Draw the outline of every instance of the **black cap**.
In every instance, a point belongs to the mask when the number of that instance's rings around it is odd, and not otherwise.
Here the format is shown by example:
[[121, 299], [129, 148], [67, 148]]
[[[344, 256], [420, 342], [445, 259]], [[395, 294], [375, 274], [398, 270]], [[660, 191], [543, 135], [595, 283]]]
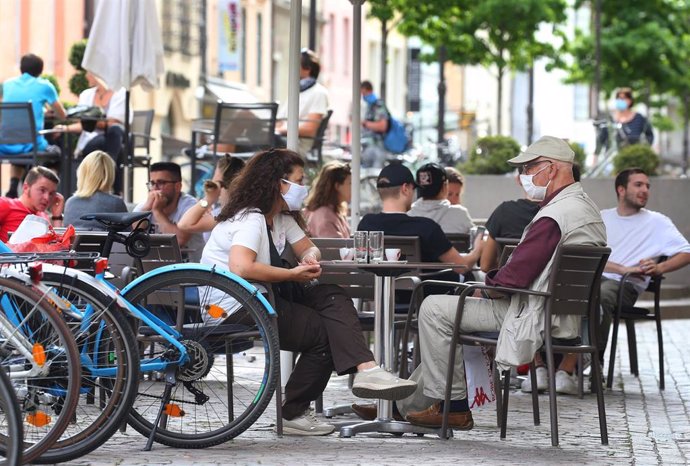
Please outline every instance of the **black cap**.
[[418, 196], [425, 198], [432, 198], [438, 195], [442, 188], [444, 183], [448, 178], [444, 168], [435, 163], [427, 163], [418, 169], [416, 176], [416, 183], [418, 187]]
[[391, 163], [382, 169], [377, 180], [377, 188], [384, 188], [400, 186], [408, 183], [416, 185], [411, 171], [403, 165], [399, 163]]

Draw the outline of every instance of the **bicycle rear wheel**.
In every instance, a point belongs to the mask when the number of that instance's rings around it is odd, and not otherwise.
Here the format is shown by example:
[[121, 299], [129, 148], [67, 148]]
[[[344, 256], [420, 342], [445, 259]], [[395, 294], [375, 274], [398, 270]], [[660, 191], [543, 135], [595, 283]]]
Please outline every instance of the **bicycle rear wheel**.
[[[155, 436], [155, 441], [169, 446], [185, 448], [202, 448], [218, 444], [234, 438], [253, 424], [265, 410], [276, 387], [279, 352], [278, 334], [272, 318], [264, 305], [250, 292], [226, 276], [211, 271], [177, 269], [158, 274], [123, 292], [123, 296], [132, 303], [141, 306], [158, 315], [173, 314], [178, 310], [185, 310], [187, 316], [197, 314], [196, 323], [185, 324], [180, 339], [189, 356], [189, 361], [175, 371], [175, 384]], [[145, 358], [174, 360], [179, 353], [173, 346], [152, 334], [149, 328], [142, 325], [139, 329], [139, 339], [144, 349], [141, 355], [143, 377], [129, 420], [133, 428], [149, 437], [160, 408], [166, 383], [163, 372], [146, 372]], [[207, 312], [213, 314], [221, 311], [232, 315], [220, 326], [205, 325], [199, 322]]]
[[[57, 440], [67, 427], [74, 413], [79, 393], [80, 369], [78, 348], [69, 329], [56, 310], [47, 299], [25, 285], [15, 280], [1, 278], [0, 283], [0, 366], [7, 372], [15, 390], [23, 418], [23, 462], [33, 462]], [[0, 451], [8, 451], [8, 438], [0, 438]]]
[[13, 466], [21, 463], [23, 430], [22, 432], [22, 419], [15, 392], [11, 381], [4, 370], [0, 369], [0, 437], [4, 439], [3, 442], [7, 447], [4, 453], [4, 461], [0, 462], [1, 466]]
[[84, 317], [67, 319], [68, 325], [75, 336], [81, 353], [82, 371], [80, 394], [73, 421], [58, 440], [37, 462], [52, 463], [68, 461], [82, 456], [94, 450], [108, 440], [125, 421], [137, 392], [139, 369], [138, 348], [132, 328], [125, 316], [128, 310], [123, 309], [110, 297], [89, 282], [80, 280], [78, 273], [49, 272], [44, 270], [42, 283], [52, 287], [58, 295], [67, 300]]

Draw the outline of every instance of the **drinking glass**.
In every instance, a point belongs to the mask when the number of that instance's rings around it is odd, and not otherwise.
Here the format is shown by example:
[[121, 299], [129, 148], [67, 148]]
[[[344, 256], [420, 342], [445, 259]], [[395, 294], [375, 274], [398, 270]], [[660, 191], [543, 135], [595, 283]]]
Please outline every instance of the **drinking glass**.
[[384, 248], [384, 231], [369, 231], [369, 248], [370, 260], [373, 262], [379, 262], [383, 260]]
[[355, 231], [353, 237], [354, 235], [355, 260], [360, 263], [367, 263], [368, 233], [365, 231]]

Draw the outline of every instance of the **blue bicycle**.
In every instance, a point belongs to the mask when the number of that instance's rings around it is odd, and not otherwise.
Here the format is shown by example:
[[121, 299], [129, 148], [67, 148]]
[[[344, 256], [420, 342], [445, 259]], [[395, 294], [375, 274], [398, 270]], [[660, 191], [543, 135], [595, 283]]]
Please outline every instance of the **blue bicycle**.
[[[87, 428], [61, 446], [48, 452], [41, 460], [50, 461], [64, 460], [93, 449], [95, 444], [106, 440], [120, 425], [123, 411], [129, 411], [129, 425], [149, 438], [147, 449], [155, 441], [171, 446], [186, 448], [202, 448], [224, 442], [238, 435], [254, 423], [266, 408], [276, 387], [279, 349], [274, 311], [261, 293], [252, 285], [226, 270], [195, 264], [180, 264], [161, 267], [139, 277], [120, 291], [105, 279], [105, 259], [101, 259], [94, 278], [85, 278], [83, 273], [62, 267], [48, 266], [43, 273], [43, 282], [81, 309], [78, 327], [88, 335], [88, 345], [81, 344], [83, 371], [94, 379], [79, 405], [85, 411], [98, 397], [98, 403], [110, 411], [110, 416], [99, 416], [94, 413], [84, 416]], [[102, 255], [107, 258], [114, 242], [122, 242], [133, 255], [147, 253], [147, 236], [139, 229], [127, 232], [130, 227], [147, 218], [148, 213], [90, 215], [90, 219], [103, 223], [108, 228], [108, 237]], [[116, 337], [130, 329], [137, 338], [133, 350], [128, 349], [131, 342]], [[135, 360], [139, 361], [141, 377], [130, 377]], [[126, 316], [126, 327], [122, 324], [115, 314]]]

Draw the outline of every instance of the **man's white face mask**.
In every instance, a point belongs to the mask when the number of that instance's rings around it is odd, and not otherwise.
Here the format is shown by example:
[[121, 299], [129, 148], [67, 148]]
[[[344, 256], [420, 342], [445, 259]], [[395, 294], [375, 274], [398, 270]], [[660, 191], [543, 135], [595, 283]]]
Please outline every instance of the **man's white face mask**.
[[537, 172], [531, 175], [521, 174], [520, 177], [520, 181], [524, 190], [527, 193], [528, 197], [534, 200], [540, 201], [544, 200], [546, 196], [546, 191], [551, 181], [550, 179], [546, 186], [538, 186], [533, 183], [533, 178], [551, 165], [549, 164]]

